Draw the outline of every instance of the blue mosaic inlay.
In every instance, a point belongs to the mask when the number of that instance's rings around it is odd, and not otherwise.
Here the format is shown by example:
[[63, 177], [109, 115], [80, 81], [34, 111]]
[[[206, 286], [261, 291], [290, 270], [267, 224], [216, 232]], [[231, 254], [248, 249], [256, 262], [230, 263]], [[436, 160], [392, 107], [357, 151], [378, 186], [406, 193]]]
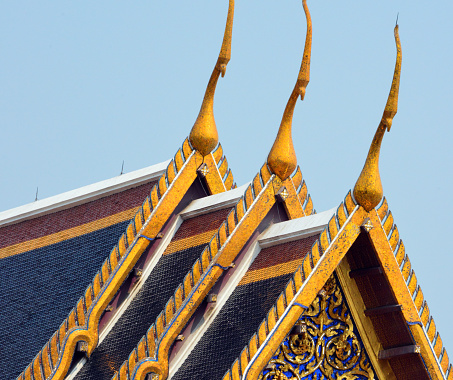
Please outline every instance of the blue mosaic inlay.
[[261, 380], [296, 380], [308, 379], [312, 380], [377, 379], [355, 325], [343, 294], [336, 278], [332, 276], [311, 305], [302, 315], [290, 333], [279, 348], [260, 376]]

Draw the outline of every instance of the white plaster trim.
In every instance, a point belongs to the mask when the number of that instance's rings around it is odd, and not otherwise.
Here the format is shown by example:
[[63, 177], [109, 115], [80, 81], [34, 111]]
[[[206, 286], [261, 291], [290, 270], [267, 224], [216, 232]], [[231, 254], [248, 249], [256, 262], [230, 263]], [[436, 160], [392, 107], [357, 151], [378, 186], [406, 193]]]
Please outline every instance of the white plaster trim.
[[89, 202], [114, 193], [138, 186], [151, 180], [159, 178], [165, 171], [170, 161], [170, 160], [164, 162], [102, 181], [37, 201], [5, 211], [0, 212], [0, 226], [3, 226], [29, 219], [49, 213], [76, 206], [77, 205]]
[[[182, 224], [183, 220], [181, 217], [178, 217], [159, 243], [159, 245], [150, 261], [143, 270], [142, 275], [136, 283], [132, 290], [127, 297], [118, 308], [114, 311], [115, 315], [113, 317], [103, 329], [99, 335], [98, 347], [108, 335], [123, 314], [127, 309], [132, 301], [143, 286], [146, 281], [161, 258], [165, 250], [171, 241], [176, 232]], [[86, 362], [87, 358], [82, 358], [68, 375], [65, 379], [70, 380], [74, 378]]]
[[217, 300], [214, 309], [204, 315], [205, 320], [196, 331], [185, 337], [183, 344], [178, 353], [169, 363], [169, 374], [168, 379], [171, 379], [177, 372], [184, 363], [190, 354], [192, 350], [196, 347], [198, 343], [217, 316], [227, 301], [254, 260], [258, 255], [261, 249], [259, 244], [256, 241], [248, 250], [245, 254], [241, 263], [235, 270], [225, 287], [217, 294]]
[[[169, 362], [169, 379], [174, 375], [184, 362], [189, 354], [199, 341], [203, 335], [232, 293], [250, 265], [259, 253], [261, 249], [258, 243], [254, 242], [250, 248], [246, 253], [240, 266], [238, 266], [225, 287], [219, 292], [214, 312], [205, 315], [206, 321], [200, 327], [198, 331], [188, 336], [184, 341], [182, 348], [174, 358]], [[271, 186], [275, 175], [272, 175], [259, 194], [255, 199], [240, 221], [211, 262], [210, 267], [214, 266], [224, 249], [240, 227], [247, 219], [257, 201], [262, 198], [266, 189]], [[245, 194], [248, 184], [234, 190], [245, 189], [242, 194]]]
[[171, 241], [176, 232], [179, 228], [183, 221], [179, 216], [171, 227], [163, 237], [159, 245], [150, 261], [143, 270], [142, 275], [132, 290], [128, 295], [126, 299], [115, 312], [114, 316], [99, 334], [99, 346], [109, 333], [140, 290], [161, 258], [165, 250]]
[[[214, 163], [214, 165], [219, 176], [220, 179], [221, 177], [221, 180], [224, 190], [227, 191], [226, 187], [218, 167], [212, 152], [210, 154]], [[222, 159], [222, 156], [220, 160], [219, 163]], [[223, 157], [225, 159], [226, 159], [224, 155]], [[227, 172], [228, 174], [228, 169]]]
[[297, 240], [322, 232], [336, 211], [336, 207], [332, 209], [316, 214], [279, 223], [273, 225], [262, 233], [259, 238], [259, 243], [262, 248], [265, 248], [284, 243]]
[[247, 187], [250, 183], [246, 183], [246, 184], [242, 186], [232, 190], [194, 200], [179, 214], [184, 219], [188, 219], [222, 209], [229, 207], [233, 207], [244, 194]]
[[[283, 314], [277, 321], [273, 329], [269, 333], [263, 343], [251, 359], [243, 372], [241, 379], [246, 380], [250, 369], [263, 350], [282, 323], [300, 295], [304, 291], [306, 286], [314, 275], [318, 272], [318, 269], [322, 263], [327, 260], [328, 255], [329, 256], [332, 245], [337, 241], [339, 236], [344, 230], [349, 223], [359, 206], [356, 206], [342, 227], [338, 232], [334, 239], [329, 245], [326, 251], [321, 258], [314, 267], [302, 285], [298, 292], [294, 295], [293, 299], [289, 302]], [[310, 305], [303, 305], [308, 307]]]
[[87, 362], [87, 358], [85, 357], [80, 360], [68, 374], [65, 378], [65, 380], [73, 380], [78, 373], [85, 364]]

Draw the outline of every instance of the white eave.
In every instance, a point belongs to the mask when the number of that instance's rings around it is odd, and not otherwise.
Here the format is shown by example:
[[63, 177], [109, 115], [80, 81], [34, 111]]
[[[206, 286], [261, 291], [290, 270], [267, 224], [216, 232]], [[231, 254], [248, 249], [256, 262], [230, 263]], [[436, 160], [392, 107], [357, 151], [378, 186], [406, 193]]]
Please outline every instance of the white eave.
[[332, 209], [316, 214], [296, 219], [274, 224], [262, 233], [259, 237], [259, 243], [262, 248], [297, 240], [322, 232], [336, 211], [336, 207]]
[[4, 226], [40, 216], [51, 212], [55, 212], [88, 202], [122, 191], [138, 186], [152, 180], [157, 179], [164, 173], [170, 160], [141, 169], [76, 189], [54, 196], [50, 197], [8, 210], [0, 212], [0, 226]]
[[222, 209], [235, 206], [238, 201], [244, 194], [246, 190], [249, 183], [246, 183], [238, 188], [217, 194], [197, 199], [193, 201], [181, 212], [180, 216], [184, 219], [188, 219], [197, 216], [205, 214]]

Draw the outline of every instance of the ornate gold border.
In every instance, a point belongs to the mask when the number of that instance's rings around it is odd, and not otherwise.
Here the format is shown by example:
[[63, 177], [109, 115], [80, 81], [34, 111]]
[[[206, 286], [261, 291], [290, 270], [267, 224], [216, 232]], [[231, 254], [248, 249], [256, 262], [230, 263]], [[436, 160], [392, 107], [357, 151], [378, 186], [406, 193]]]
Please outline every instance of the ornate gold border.
[[265, 163], [246, 190], [243, 196], [232, 210], [200, 257], [195, 263], [192, 270], [187, 274], [182, 285], [178, 288], [146, 335], [140, 341], [136, 347], [114, 376], [116, 380], [131, 379], [145, 379], [146, 375], [150, 373], [158, 374], [160, 379], [166, 379], [168, 375], [168, 356], [171, 346], [209, 291], [226, 269], [228, 269], [245, 244], [276, 202], [277, 189], [284, 187], [288, 189], [288, 197], [283, 200], [285, 207], [289, 208], [294, 215], [305, 215], [296, 189], [302, 181], [300, 170], [295, 173], [293, 177], [282, 182], [279, 178], [271, 174]]
[[372, 243], [396, 298], [398, 303], [402, 305], [402, 312], [408, 324], [414, 339], [420, 347], [420, 352], [426, 367], [433, 379], [444, 379], [453, 377], [448, 357], [439, 334], [436, 330], [433, 318], [430, 315], [427, 303], [417, 282], [414, 271], [410, 269], [410, 262], [407, 256], [391, 213], [385, 204], [386, 210], [373, 210], [368, 214], [373, 227], [369, 232]]
[[[327, 279], [336, 268], [341, 268], [341, 261], [360, 232], [360, 227], [366, 219], [370, 219], [369, 231], [370, 239], [372, 243], [396, 298], [398, 303], [402, 305], [402, 311], [416, 343], [420, 345], [422, 358], [428, 371], [433, 379], [453, 378], [452, 367], [449, 363], [447, 354], [435, 329], [434, 321], [427, 311], [427, 305], [416, 282], [414, 273], [410, 269], [410, 263], [404, 252], [404, 246], [401, 241], [385, 198], [378, 209], [367, 212], [360, 206], [355, 207], [355, 202], [350, 193], [313, 246], [311, 251], [279, 297], [275, 305], [241, 354], [224, 377], [223, 380], [241, 379], [246, 380], [256, 380], [273, 354], [305, 309], [312, 301]], [[367, 342], [371, 353], [375, 353], [377, 342]], [[386, 371], [387, 367], [376, 365], [378, 371]], [[316, 264], [316, 272], [312, 271]], [[430, 343], [429, 338], [433, 339]]]
[[[152, 239], [156, 237], [197, 176], [197, 170], [202, 164], [221, 166], [226, 160], [223, 156], [223, 151], [220, 144], [213, 153], [203, 158], [197, 151], [193, 151], [187, 138], [167, 168], [131, 221], [126, 230], [119, 240], [85, 292], [67, 318], [18, 379], [41, 379], [43, 374], [45, 379], [61, 379], [65, 377], [70, 366], [75, 349], [79, 342], [83, 343], [89, 357], [97, 345], [99, 336], [98, 324], [102, 314], [133, 267]], [[216, 170], [212, 176], [206, 180], [210, 190], [229, 189], [234, 186], [231, 171], [223, 168], [225, 176], [221, 177], [222, 171]]]
[[327, 279], [333, 271], [360, 232], [360, 228], [354, 224], [363, 219], [364, 210], [356, 207], [350, 191], [344, 201], [338, 208], [336, 213], [332, 218], [299, 267], [278, 298], [276, 303], [242, 352], [241, 356], [235, 361], [230, 369], [224, 376], [223, 380], [240, 379], [256, 379], [270, 359], [273, 353], [305, 309], [312, 301]]

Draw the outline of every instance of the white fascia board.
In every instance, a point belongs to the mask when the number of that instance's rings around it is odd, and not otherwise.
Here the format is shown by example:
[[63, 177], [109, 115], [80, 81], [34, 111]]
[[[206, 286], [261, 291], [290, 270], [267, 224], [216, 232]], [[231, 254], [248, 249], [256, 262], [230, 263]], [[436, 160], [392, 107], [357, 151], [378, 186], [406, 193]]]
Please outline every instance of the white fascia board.
[[179, 215], [184, 219], [188, 219], [222, 209], [229, 207], [233, 207], [243, 195], [249, 183], [248, 183], [238, 188], [217, 194], [197, 199], [191, 202]]
[[49, 213], [76, 206], [93, 200], [138, 186], [151, 180], [159, 178], [165, 171], [170, 161], [170, 160], [164, 162], [115, 177], [57, 195], [40, 200], [8, 210], [0, 212], [0, 226], [2, 226], [33, 218]]
[[331, 218], [336, 212], [336, 208], [332, 208], [332, 209], [316, 214], [279, 223], [273, 224], [259, 236], [259, 243], [262, 248], [264, 248], [284, 243], [301, 239], [321, 232], [329, 222]]

